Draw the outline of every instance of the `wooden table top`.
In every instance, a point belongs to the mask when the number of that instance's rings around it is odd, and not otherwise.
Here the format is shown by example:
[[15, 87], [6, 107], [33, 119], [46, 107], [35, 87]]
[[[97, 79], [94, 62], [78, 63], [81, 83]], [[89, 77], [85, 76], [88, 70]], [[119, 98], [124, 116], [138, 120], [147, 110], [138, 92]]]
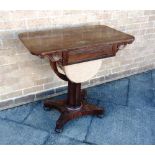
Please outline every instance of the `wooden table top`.
[[37, 55], [41, 55], [46, 52], [64, 51], [70, 49], [74, 49], [84, 47], [100, 44], [104, 45], [111, 44], [128, 43], [133, 42], [134, 38], [134, 37], [130, 35], [116, 30], [107, 26], [101, 25], [93, 25], [91, 26], [87, 26], [63, 28], [46, 30], [31, 32], [26, 32], [19, 34], [19, 38], [31, 53]]

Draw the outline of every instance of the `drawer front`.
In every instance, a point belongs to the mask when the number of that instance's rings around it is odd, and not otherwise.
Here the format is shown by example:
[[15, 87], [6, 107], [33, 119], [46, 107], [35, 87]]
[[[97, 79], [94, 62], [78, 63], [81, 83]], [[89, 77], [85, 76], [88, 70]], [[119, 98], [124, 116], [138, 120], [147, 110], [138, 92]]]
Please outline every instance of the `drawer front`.
[[65, 59], [66, 65], [77, 63], [80, 63], [81, 62], [93, 60], [103, 58], [114, 56], [113, 49], [112, 50], [112, 45], [106, 45], [102, 46], [104, 45], [100, 46], [92, 47], [85, 48], [69, 51], [68, 52], [66, 56], [66, 61]]

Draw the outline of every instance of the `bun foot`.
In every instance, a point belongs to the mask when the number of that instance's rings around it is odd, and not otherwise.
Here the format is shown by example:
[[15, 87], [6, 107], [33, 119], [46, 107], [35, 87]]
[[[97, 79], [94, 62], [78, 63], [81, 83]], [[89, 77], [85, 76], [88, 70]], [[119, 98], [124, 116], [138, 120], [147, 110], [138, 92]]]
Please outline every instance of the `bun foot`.
[[60, 128], [55, 128], [55, 132], [58, 133], [62, 133], [63, 132], [63, 128], [58, 129]]
[[99, 115], [95, 115], [98, 116], [96, 117], [101, 119], [105, 116], [103, 114]]
[[44, 105], [43, 107], [44, 111], [50, 111], [52, 109], [48, 107], [47, 107]]

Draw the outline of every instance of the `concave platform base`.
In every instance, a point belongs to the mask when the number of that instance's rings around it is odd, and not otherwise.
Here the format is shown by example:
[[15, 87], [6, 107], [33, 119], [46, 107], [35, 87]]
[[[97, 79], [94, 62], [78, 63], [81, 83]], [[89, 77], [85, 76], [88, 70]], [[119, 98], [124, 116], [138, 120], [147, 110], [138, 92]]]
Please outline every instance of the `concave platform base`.
[[59, 118], [56, 123], [56, 126], [55, 131], [58, 132], [62, 132], [64, 125], [69, 121], [76, 118], [86, 115], [95, 115], [99, 116], [103, 115], [104, 111], [104, 109], [100, 108], [95, 105], [94, 105], [87, 103], [85, 99], [87, 94], [85, 90], [81, 90], [81, 83], [75, 83], [69, 80], [68, 81], [68, 91], [67, 98], [66, 100], [62, 100], [56, 101], [48, 100], [44, 102], [44, 109], [48, 110], [53, 109], [53, 108], [58, 110], [61, 114]]
[[67, 102], [66, 100], [55, 101], [49, 100], [44, 102], [44, 108], [48, 110], [53, 109], [53, 108], [58, 110], [61, 114], [59, 118], [56, 123], [56, 126], [55, 131], [59, 133], [63, 131], [63, 126], [69, 121], [76, 118], [86, 115], [94, 115], [98, 116], [103, 115], [104, 111], [103, 109], [98, 107], [95, 105], [90, 104], [85, 101], [82, 101], [81, 105], [78, 107], [74, 108], [68, 107]]

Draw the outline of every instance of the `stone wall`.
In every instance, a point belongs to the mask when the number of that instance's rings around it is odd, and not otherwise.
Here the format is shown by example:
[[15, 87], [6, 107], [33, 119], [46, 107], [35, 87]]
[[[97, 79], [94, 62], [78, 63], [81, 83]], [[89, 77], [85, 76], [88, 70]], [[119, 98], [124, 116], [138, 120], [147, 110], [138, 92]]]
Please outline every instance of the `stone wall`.
[[18, 33], [25, 31], [66, 26], [71, 26], [87, 24], [103, 24], [134, 35], [136, 39], [133, 44], [129, 45], [124, 49], [118, 52], [116, 57], [108, 58], [103, 60], [103, 64], [97, 75], [91, 80], [84, 84], [85, 87], [91, 86], [124, 77], [155, 68], [155, 43], [155, 19], [155, 11], [91, 11], [77, 11], [73, 10], [67, 11], [0, 11], [0, 108], [3, 109], [16, 106], [22, 104], [43, 98], [53, 95], [57, 95], [63, 92], [67, 83], [59, 79], [50, 68], [48, 60], [37, 57], [30, 54], [20, 41], [18, 37]]

